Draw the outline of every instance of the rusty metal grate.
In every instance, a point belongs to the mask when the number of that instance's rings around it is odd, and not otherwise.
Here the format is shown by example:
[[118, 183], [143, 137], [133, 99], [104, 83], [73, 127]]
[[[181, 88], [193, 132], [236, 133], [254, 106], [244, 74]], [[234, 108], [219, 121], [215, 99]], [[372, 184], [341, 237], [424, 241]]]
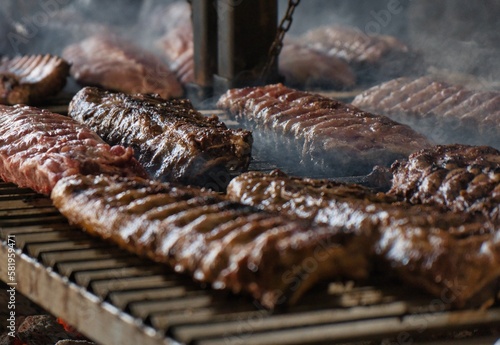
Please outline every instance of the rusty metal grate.
[[[205, 288], [195, 283], [188, 277], [176, 274], [161, 265], [134, 256], [110, 244], [84, 233], [68, 224], [51, 204], [50, 200], [27, 189], [20, 189], [11, 184], [0, 183], [0, 237], [4, 242], [8, 235], [15, 235], [17, 251], [17, 289], [44, 308], [73, 325], [90, 338], [102, 344], [160, 344], [173, 343], [213, 345], [218, 344], [282, 344], [327, 343], [379, 339], [404, 335], [408, 339], [416, 339], [430, 334], [474, 327], [500, 326], [500, 309], [452, 311], [443, 303], [412, 291], [402, 291], [401, 287], [386, 285], [366, 287], [335, 283], [320, 287], [306, 296], [299, 305], [272, 313], [260, 308], [247, 298]], [[6, 242], [0, 244], [0, 262], [6, 262], [7, 254]], [[0, 278], [7, 282], [7, 273], [2, 268]], [[494, 338], [490, 335], [487, 343], [494, 344]]]

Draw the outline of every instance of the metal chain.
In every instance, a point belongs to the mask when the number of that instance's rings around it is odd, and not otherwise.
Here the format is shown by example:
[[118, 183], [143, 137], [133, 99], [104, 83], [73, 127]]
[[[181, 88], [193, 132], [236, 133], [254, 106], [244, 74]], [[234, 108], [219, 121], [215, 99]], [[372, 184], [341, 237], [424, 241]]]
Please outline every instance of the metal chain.
[[299, 4], [301, 0], [289, 0], [288, 7], [286, 13], [281, 22], [278, 28], [276, 36], [269, 50], [268, 59], [261, 72], [260, 79], [264, 81], [269, 74], [271, 69], [279, 55], [283, 47], [283, 40], [286, 33], [290, 28], [293, 20], [292, 17], [294, 12], [296, 8]]

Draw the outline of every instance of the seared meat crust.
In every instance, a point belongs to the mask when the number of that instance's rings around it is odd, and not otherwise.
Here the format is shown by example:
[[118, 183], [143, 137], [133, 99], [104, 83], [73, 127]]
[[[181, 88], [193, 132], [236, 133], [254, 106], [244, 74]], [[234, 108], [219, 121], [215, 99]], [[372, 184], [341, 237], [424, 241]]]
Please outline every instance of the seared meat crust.
[[228, 90], [218, 101], [218, 106], [230, 112], [237, 120], [247, 123], [264, 137], [261, 141], [270, 140], [272, 144], [256, 141], [256, 145], [273, 146], [270, 153], [282, 163], [287, 170], [297, 171], [302, 174], [311, 175], [312, 170], [328, 176], [364, 175], [370, 172], [375, 165], [389, 166], [395, 159], [406, 157], [412, 152], [428, 146], [427, 140], [408, 127], [395, 122], [384, 116], [375, 115], [335, 100], [318, 95], [294, 90], [279, 84]]
[[[88, 86], [77, 93], [70, 104], [69, 115], [79, 122], [87, 125], [107, 142], [114, 145], [130, 146], [134, 148], [137, 158], [154, 178], [165, 181], [202, 185], [211, 184], [222, 174], [227, 176], [219, 182], [227, 184], [230, 174], [244, 170], [248, 167], [251, 155], [252, 136], [249, 131], [228, 129], [216, 116], [206, 117], [195, 110], [189, 100], [166, 100], [156, 95], [141, 94], [133, 95], [109, 92]], [[226, 186], [211, 186], [220, 189]]]
[[89, 174], [105, 174], [125, 176], [148, 176], [144, 170], [135, 159], [133, 149], [120, 146], [110, 146], [100, 139], [98, 135], [79, 123], [65, 116], [26, 106], [0, 106], [0, 177], [5, 181], [14, 183], [21, 187], [28, 187], [42, 194], [49, 194], [57, 181], [63, 177], [80, 173]]
[[369, 89], [355, 98], [352, 104], [362, 109], [386, 115], [392, 119], [408, 125], [427, 136], [439, 144], [452, 144], [456, 143], [478, 145], [489, 145], [500, 149], [500, 92], [473, 91], [460, 86], [452, 85], [425, 77], [416, 79], [402, 78], [392, 80]]
[[[191, 187], [183, 187], [141, 179], [123, 179], [104, 176], [80, 176], [62, 179], [53, 190], [51, 197], [56, 207], [74, 224], [80, 226], [88, 232], [110, 240], [135, 253], [169, 265], [177, 271], [191, 274], [196, 280], [212, 283], [214, 288], [226, 288], [236, 293], [247, 292], [266, 306], [271, 308], [287, 299], [292, 303], [319, 280], [335, 277], [364, 278], [367, 274], [368, 263], [364, 254], [372, 239], [366, 236], [354, 235], [342, 227], [330, 227], [313, 225], [308, 221], [290, 219], [282, 215], [260, 211], [255, 208], [230, 201], [220, 194]], [[316, 269], [311, 271], [307, 263], [314, 259]]]
[[440, 298], [446, 297], [448, 302], [460, 307], [468, 304], [483, 303], [494, 298], [497, 290], [492, 289], [500, 277], [500, 227], [490, 219], [481, 215], [445, 211], [433, 206], [396, 202], [393, 196], [380, 193], [376, 194], [361, 186], [340, 184], [323, 180], [291, 178], [277, 171], [269, 175], [258, 172], [250, 172], [241, 175], [233, 180], [228, 187], [228, 195], [230, 199], [268, 211], [276, 211], [295, 218], [311, 220], [317, 224], [346, 227], [347, 231], [365, 236], [370, 235], [374, 240], [366, 254], [368, 258], [381, 260], [386, 270], [396, 273], [402, 280], [422, 288]]
[[9, 105], [22, 104], [32, 105], [42, 102], [48, 97], [53, 96], [60, 92], [66, 84], [66, 80], [69, 74], [69, 64], [60, 57], [48, 55], [21, 56], [10, 59], [3, 59], [0, 64], [0, 104], [5, 104]]
[[481, 213], [496, 222], [500, 228], [500, 152], [492, 147], [457, 145], [442, 145], [416, 152], [410, 155], [408, 159], [395, 162], [392, 167], [393, 177], [393, 184], [389, 193], [397, 197], [415, 204], [426, 204], [435, 205], [458, 212]]

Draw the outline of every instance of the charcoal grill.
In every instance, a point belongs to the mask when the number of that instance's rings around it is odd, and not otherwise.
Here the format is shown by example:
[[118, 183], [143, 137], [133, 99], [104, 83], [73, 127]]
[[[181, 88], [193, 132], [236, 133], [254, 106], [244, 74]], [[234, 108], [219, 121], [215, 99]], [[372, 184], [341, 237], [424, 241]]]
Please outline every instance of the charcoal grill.
[[[223, 291], [216, 291], [193, 282], [189, 277], [177, 274], [163, 266], [135, 256], [113, 245], [85, 233], [67, 223], [66, 219], [54, 208], [49, 198], [7, 183], [0, 183], [0, 262], [7, 262], [7, 237], [14, 234], [16, 243], [16, 289], [53, 314], [65, 320], [91, 339], [103, 344], [270, 344], [288, 344], [349, 342], [387, 338], [414, 340], [436, 334], [448, 334], [455, 330], [487, 330], [500, 324], [500, 307], [483, 310], [451, 310], [445, 303], [422, 294], [406, 291], [397, 285], [381, 283], [370, 286], [355, 286], [350, 283], [330, 283], [311, 292], [296, 306], [271, 312], [262, 308], [244, 296], [236, 296]], [[473, 340], [493, 344], [495, 340], [491, 334]], [[7, 271], [1, 268], [0, 279], [8, 283]]]

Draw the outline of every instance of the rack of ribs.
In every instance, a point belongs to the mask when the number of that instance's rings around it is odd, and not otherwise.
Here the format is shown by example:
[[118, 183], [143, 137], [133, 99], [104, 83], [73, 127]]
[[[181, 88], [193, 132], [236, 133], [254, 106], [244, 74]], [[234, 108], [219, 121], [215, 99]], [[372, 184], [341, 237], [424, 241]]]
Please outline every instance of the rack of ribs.
[[344, 176], [363, 175], [369, 173], [375, 165], [388, 166], [396, 159], [406, 157], [412, 152], [429, 146], [428, 140], [408, 127], [393, 121], [386, 117], [365, 112], [353, 106], [319, 95], [295, 90], [279, 84], [257, 87], [228, 90], [218, 101], [218, 107], [228, 110], [233, 117], [254, 129], [255, 141], [256, 146], [271, 147], [269, 154], [274, 156], [286, 170], [302, 169], [297, 173], [308, 175], [316, 171], [328, 176]]
[[48, 97], [53, 96], [60, 92], [66, 84], [66, 80], [69, 74], [69, 64], [59, 57], [50, 55], [36, 55], [32, 56], [21, 56], [10, 59], [3, 59], [0, 63], [0, 104], [14, 105], [17, 104], [25, 104], [30, 105], [42, 102]]
[[494, 91], [477, 91], [469, 90], [461, 86], [452, 85], [434, 80], [428, 77], [422, 77], [417, 79], [407, 78], [401, 78], [389, 81], [369, 89], [355, 98], [352, 104], [364, 110], [383, 114], [396, 121], [407, 124], [424, 134], [439, 144], [452, 144], [457, 143], [477, 145], [489, 145], [500, 149], [500, 92]]
[[0, 177], [7, 182], [12, 182], [21, 187], [28, 187], [42, 194], [49, 194], [57, 181], [63, 177], [79, 173], [88, 174], [106, 174], [124, 176], [148, 176], [136, 160], [132, 149], [119, 146], [111, 147], [99, 138], [97, 134], [75, 121], [65, 116], [27, 106], [10, 106], [0, 105]]
[[174, 74], [163, 61], [151, 54], [114, 35], [106, 34], [92, 36], [78, 43], [66, 47], [63, 52], [65, 59], [72, 63], [70, 73], [81, 85], [99, 86], [111, 90], [119, 91], [131, 94], [138, 93], [155, 93], [160, 95], [164, 98], [173, 98], [182, 96], [184, 90]]
[[484, 216], [446, 211], [432, 206], [396, 202], [394, 196], [381, 193], [376, 194], [364, 187], [353, 185], [345, 185], [324, 180], [293, 178], [279, 172], [268, 174], [257, 172], [248, 172], [232, 180], [228, 187], [228, 195], [229, 199], [269, 212], [277, 211], [292, 218], [309, 220], [316, 224], [336, 227], [341, 225], [351, 232], [363, 234], [371, 233], [374, 240], [366, 254], [372, 261], [379, 260], [383, 271], [393, 272], [403, 281], [419, 287], [440, 298], [447, 297], [447, 302], [459, 307], [469, 304], [477, 305], [491, 302], [497, 293], [496, 284], [500, 276], [500, 234], [498, 224]]
[[197, 281], [211, 283], [215, 289], [227, 289], [235, 293], [246, 292], [268, 308], [296, 302], [302, 294], [320, 280], [343, 277], [351, 279], [366, 278], [369, 263], [365, 254], [369, 245], [373, 240], [370, 233], [355, 234], [343, 228], [314, 225], [304, 220], [293, 220], [279, 214], [260, 211], [256, 208], [229, 201], [221, 194], [193, 187], [178, 186], [137, 178], [123, 178], [104, 176], [87, 176], [79, 175], [61, 179], [53, 190], [51, 196], [55, 206], [73, 223], [90, 233], [112, 241], [134, 253], [168, 265], [178, 272], [189, 274]]
[[412, 71], [412, 65], [414, 61], [414, 55], [406, 45], [393, 36], [375, 34], [371, 35], [363, 32], [359, 28], [345, 26], [334, 25], [330, 26], [322, 26], [308, 31], [298, 38], [298, 42], [333, 57], [340, 58], [349, 64], [357, 74], [360, 80], [369, 82], [380, 79], [393, 78]]
[[77, 93], [70, 104], [68, 115], [92, 129], [107, 142], [113, 144], [133, 147], [139, 161], [156, 180], [209, 186], [215, 189], [221, 189], [229, 182], [230, 174], [246, 170], [250, 162], [252, 143], [252, 136], [249, 131], [228, 129], [216, 116], [206, 117], [195, 110], [188, 99], [166, 100], [156, 95], [145, 94], [129, 95], [121, 93], [114, 93], [90, 87], [86, 87]]
[[413, 153], [405, 160], [395, 162], [392, 167], [393, 179], [392, 187], [389, 193], [399, 198], [415, 204], [428, 204], [459, 212], [480, 213], [493, 220], [500, 228], [500, 151], [488, 146], [471, 146], [455, 144], [456, 145], [440, 145]]

